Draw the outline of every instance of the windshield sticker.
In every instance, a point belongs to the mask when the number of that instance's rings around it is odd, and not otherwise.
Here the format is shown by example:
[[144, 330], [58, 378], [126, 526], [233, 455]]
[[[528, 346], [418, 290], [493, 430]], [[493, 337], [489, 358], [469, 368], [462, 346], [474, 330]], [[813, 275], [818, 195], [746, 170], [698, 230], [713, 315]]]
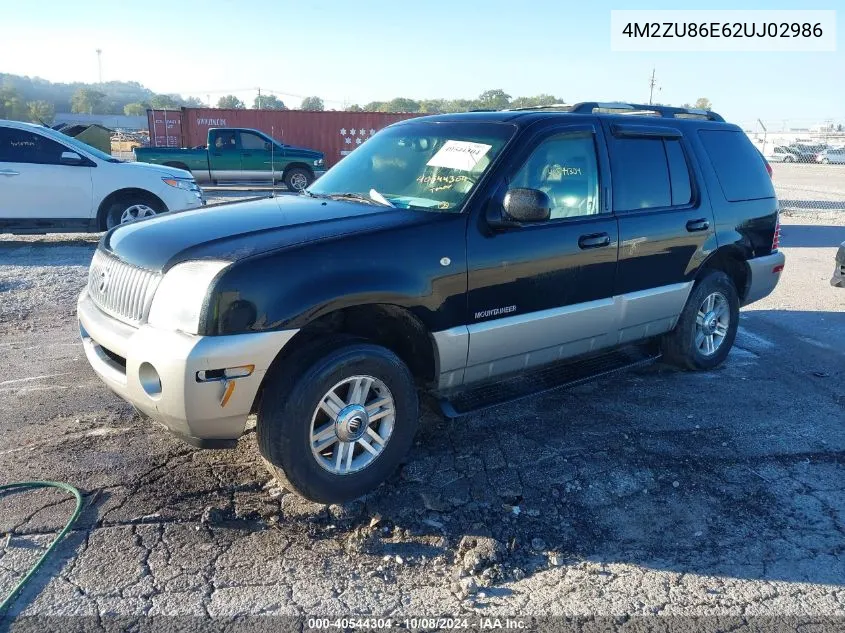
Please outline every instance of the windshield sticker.
[[427, 163], [428, 166], [435, 167], [441, 167], [461, 170], [466, 171], [471, 171], [487, 153], [493, 147], [490, 145], [464, 141], [448, 140], [441, 148]]
[[469, 177], [462, 175], [454, 175], [444, 176], [440, 175], [438, 176], [420, 176], [416, 179], [417, 183], [434, 185], [444, 183], [452, 184], [460, 182], [471, 182]]
[[555, 164], [549, 167], [549, 175], [558, 178], [564, 176], [578, 176], [582, 175], [581, 168], [579, 167], [568, 167]]

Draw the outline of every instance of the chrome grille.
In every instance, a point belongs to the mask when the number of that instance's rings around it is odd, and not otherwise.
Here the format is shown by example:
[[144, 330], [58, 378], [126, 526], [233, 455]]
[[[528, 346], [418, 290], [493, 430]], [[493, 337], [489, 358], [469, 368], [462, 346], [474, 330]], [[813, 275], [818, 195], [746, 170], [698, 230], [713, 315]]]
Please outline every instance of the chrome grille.
[[95, 253], [89, 269], [88, 292], [95, 304], [103, 311], [119, 320], [132, 325], [139, 325], [146, 316], [156, 289], [161, 279], [160, 274], [140, 268], [122, 261], [116, 257], [98, 249]]

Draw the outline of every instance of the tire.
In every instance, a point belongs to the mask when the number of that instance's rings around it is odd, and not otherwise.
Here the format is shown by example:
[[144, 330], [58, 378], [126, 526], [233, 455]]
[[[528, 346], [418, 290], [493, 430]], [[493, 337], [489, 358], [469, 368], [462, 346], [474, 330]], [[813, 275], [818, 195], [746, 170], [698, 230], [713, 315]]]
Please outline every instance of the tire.
[[[735, 340], [739, 318], [739, 300], [736, 288], [733, 282], [723, 271], [711, 271], [695, 285], [681, 314], [676, 328], [662, 338], [663, 360], [682, 369], [693, 370], [708, 370], [717, 367], [725, 360]], [[708, 338], [715, 349], [708, 351]], [[716, 297], [713, 304], [705, 303], [712, 297]], [[707, 311], [708, 304], [713, 306]], [[705, 317], [699, 317], [700, 311]]]
[[[418, 425], [419, 405], [414, 379], [407, 367], [391, 350], [361, 340], [331, 339], [306, 346], [272, 369], [266, 378], [258, 413], [257, 433], [260, 451], [270, 472], [285, 487], [310, 500], [323, 503], [342, 503], [359, 497], [375, 489], [391, 475], [410, 449]], [[356, 376], [375, 379], [366, 396], [355, 398]], [[334, 389], [344, 406], [335, 405], [335, 413], [331, 416], [320, 406]], [[379, 408], [368, 412], [363, 423], [353, 424], [360, 412], [380, 404]], [[352, 400], [368, 402], [368, 407], [356, 410]], [[375, 456], [362, 445], [361, 439], [379, 453]], [[383, 440], [381, 446], [370, 433], [370, 429]], [[312, 450], [313, 435], [322, 436]], [[391, 399], [393, 414], [385, 414], [391, 408], [385, 399]], [[369, 421], [376, 414], [381, 415], [377, 420]], [[352, 458], [347, 449], [352, 446]]]
[[826, 165], [829, 164], [830, 164], [830, 160], [827, 158], [825, 158], [821, 160], [821, 163]]
[[783, 162], [787, 163], [791, 163], [794, 162], [794, 158], [790, 156], [786, 156], [785, 158], [784, 156]]
[[298, 193], [310, 185], [313, 181], [313, 176], [308, 170], [300, 168], [292, 168], [285, 173], [284, 178], [284, 182], [289, 191]]
[[154, 216], [167, 210], [161, 201], [149, 195], [134, 194], [121, 197], [115, 200], [105, 211], [100, 223], [102, 230], [109, 230], [118, 225], [141, 218]]

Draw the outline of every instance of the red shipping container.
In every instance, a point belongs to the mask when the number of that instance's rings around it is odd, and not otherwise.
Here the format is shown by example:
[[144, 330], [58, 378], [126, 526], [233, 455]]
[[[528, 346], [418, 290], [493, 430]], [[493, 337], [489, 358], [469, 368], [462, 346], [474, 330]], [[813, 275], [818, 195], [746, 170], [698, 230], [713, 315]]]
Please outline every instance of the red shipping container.
[[250, 128], [257, 129], [286, 144], [318, 150], [324, 153], [327, 166], [333, 165], [378, 131], [392, 123], [421, 115], [410, 113], [384, 113], [370, 112], [274, 110], [196, 108], [183, 108], [180, 113], [167, 112], [167, 122], [161, 110], [149, 111], [151, 145], [165, 145], [163, 140], [166, 136], [169, 147], [171, 133], [164, 134], [163, 129], [176, 130], [175, 114], [179, 114], [180, 140], [175, 146], [190, 147], [202, 146], [206, 144], [208, 129], [216, 127]]
[[154, 147], [183, 147], [182, 116], [182, 110], [147, 110], [148, 122], [150, 134], [150, 145]]

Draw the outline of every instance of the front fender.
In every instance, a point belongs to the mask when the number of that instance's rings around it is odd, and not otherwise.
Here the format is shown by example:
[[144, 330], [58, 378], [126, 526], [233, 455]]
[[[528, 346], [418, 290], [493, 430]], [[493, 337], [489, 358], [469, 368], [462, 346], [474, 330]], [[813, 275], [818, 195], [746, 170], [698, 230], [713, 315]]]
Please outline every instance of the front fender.
[[413, 314], [431, 331], [439, 331], [465, 324], [467, 279], [465, 235], [465, 218], [458, 216], [440, 222], [345, 236], [321, 242], [313, 242], [276, 252], [239, 261], [226, 270], [215, 284], [205, 317], [203, 331], [210, 335], [299, 328], [329, 313], [353, 306], [373, 304], [390, 304], [404, 308]]

